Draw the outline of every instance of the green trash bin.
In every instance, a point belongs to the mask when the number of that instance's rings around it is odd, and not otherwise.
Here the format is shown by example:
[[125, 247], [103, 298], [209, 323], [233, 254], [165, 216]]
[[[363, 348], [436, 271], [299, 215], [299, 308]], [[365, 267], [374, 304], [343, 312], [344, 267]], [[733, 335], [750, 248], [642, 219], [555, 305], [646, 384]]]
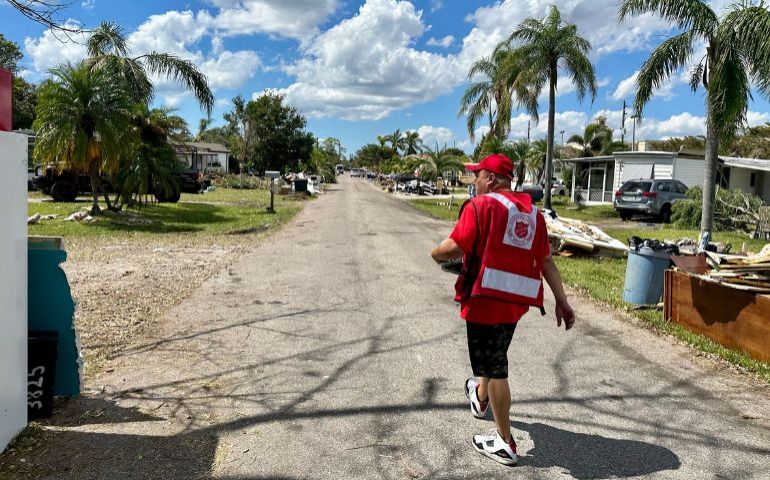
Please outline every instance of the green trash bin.
[[78, 396], [81, 390], [81, 371], [82, 359], [74, 326], [74, 316], [75, 306], [66, 276], [60, 266], [67, 258], [62, 237], [45, 237], [29, 236], [28, 241], [28, 331], [37, 331], [56, 332], [58, 339], [53, 394], [57, 396]]

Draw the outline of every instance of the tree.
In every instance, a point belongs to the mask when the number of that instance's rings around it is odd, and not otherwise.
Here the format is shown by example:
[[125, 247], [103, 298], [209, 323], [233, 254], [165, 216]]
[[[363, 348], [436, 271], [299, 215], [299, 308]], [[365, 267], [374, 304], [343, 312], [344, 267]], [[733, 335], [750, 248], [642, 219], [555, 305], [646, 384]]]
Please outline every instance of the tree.
[[[532, 142], [531, 143], [525, 157], [526, 170], [534, 180], [534, 183], [542, 183], [546, 172], [546, 168], [548, 151], [548, 142], [544, 139], [540, 139]], [[545, 188], [544, 190], [550, 191], [550, 188]]]
[[[529, 85], [530, 110], [538, 111], [537, 98], [544, 87], [548, 86], [549, 102], [546, 157], [545, 162], [545, 175], [549, 180], [553, 175], [555, 108], [555, 95], [559, 69], [562, 68], [568, 74], [575, 86], [578, 100], [582, 102], [586, 94], [590, 94], [592, 102], [596, 97], [597, 85], [593, 66], [588, 58], [588, 54], [591, 48], [590, 42], [578, 35], [577, 28], [574, 24], [564, 22], [559, 11], [555, 6], [551, 6], [546, 17], [542, 19], [527, 18], [514, 28], [506, 43], [510, 45], [517, 43], [521, 45], [516, 49], [518, 57], [511, 65], [510, 72], [523, 83]], [[544, 208], [552, 209], [550, 188], [545, 188]]]
[[383, 165], [387, 163], [394, 157], [398, 158], [397, 153], [390, 147], [371, 143], [363, 146], [354, 154], [354, 162], [357, 166], [373, 168], [381, 172]]
[[398, 154], [399, 154], [405, 150], [406, 142], [405, 136], [401, 133], [400, 129], [398, 129], [386, 137], [386, 141], [390, 143], [393, 150]]
[[636, 79], [638, 88], [633, 105], [636, 114], [640, 115], [656, 89], [673, 74], [688, 65], [697, 44], [706, 43], [706, 53], [690, 71], [690, 87], [694, 92], [702, 84], [706, 91], [706, 138], [702, 217], [700, 227], [702, 236], [710, 236], [714, 229], [714, 204], [720, 144], [730, 142], [745, 122], [753, 83], [757, 91], [766, 98], [770, 96], [770, 13], [763, 3], [746, 2], [732, 5], [726, 14], [720, 19], [710, 6], [702, 0], [623, 0], [619, 13], [620, 20], [647, 13], [655, 13], [678, 27], [681, 32], [660, 44], [643, 64]]
[[22, 59], [23, 55], [18, 45], [14, 42], [9, 40], [0, 32], [0, 68], [10, 71], [12, 74], [16, 74], [18, 70], [18, 61]]
[[35, 117], [35, 111], [37, 103], [37, 90], [35, 85], [29, 83], [20, 77], [13, 77], [13, 83], [12, 100], [13, 104], [12, 117], [12, 129], [31, 129]]
[[57, 0], [7, 0], [9, 4], [23, 15], [32, 20], [39, 23], [55, 32], [60, 32], [66, 35], [72, 33], [78, 33], [82, 31], [80, 28], [73, 26], [71, 22], [66, 22], [56, 18], [60, 12], [73, 2], [66, 0], [61, 1]]
[[293, 106], [283, 105], [284, 95], [267, 91], [256, 99], [249, 101], [246, 107], [246, 114], [252, 127], [253, 139], [253, 157], [252, 166], [260, 170], [298, 171], [303, 164], [307, 164], [310, 159], [315, 143], [315, 139], [311, 133], [305, 131], [306, 119]]
[[595, 118], [595, 121], [586, 126], [583, 136], [577, 135], [573, 135], [568, 139], [568, 143], [576, 143], [582, 146], [582, 151], [581, 153], [583, 157], [588, 157], [600, 155], [608, 155], [618, 150], [622, 149], [619, 142], [613, 142], [613, 131], [610, 127], [606, 125], [606, 117], [600, 115]]
[[14, 42], [7, 40], [0, 32], [0, 68], [7, 70], [14, 74], [12, 88], [12, 98], [13, 108], [12, 129], [26, 129], [30, 128], [34, 119], [34, 112], [37, 101], [36, 91], [36, 87], [17, 75], [18, 71], [18, 61], [22, 59], [23, 55], [18, 45]]
[[228, 147], [236, 158], [239, 164], [239, 170], [243, 171], [244, 167], [252, 156], [252, 147], [254, 139], [254, 125], [251, 118], [247, 115], [246, 108], [246, 103], [242, 96], [239, 95], [232, 99], [233, 105], [233, 110], [224, 114], [224, 119], [227, 123], [227, 128], [231, 135], [231, 142]]
[[99, 214], [98, 196], [101, 191], [109, 209], [114, 208], [101, 180], [101, 173], [117, 173], [126, 161], [133, 157], [137, 141], [131, 121], [132, 103], [128, 92], [123, 81], [104, 70], [92, 70], [82, 62], [74, 66], [68, 63], [50, 71], [53, 80], [43, 84], [38, 91], [38, 105], [33, 126], [37, 133], [34, 155], [38, 162], [52, 164], [87, 173], [90, 178], [93, 195], [92, 214]]
[[423, 152], [424, 145], [417, 131], [407, 131], [404, 136], [404, 145], [405, 155], [412, 155]]
[[119, 197], [115, 199], [114, 208], [120, 208], [132, 199], [133, 195], [144, 195], [153, 192], [158, 199], [177, 200], [181, 189], [179, 174], [183, 167], [176, 154], [173, 144], [181, 144], [190, 133], [186, 121], [180, 116], [173, 114], [174, 110], [170, 108], [162, 108], [150, 109], [144, 105], [136, 104], [132, 113], [131, 121], [138, 135], [139, 142], [136, 154], [128, 168], [123, 168], [112, 178], [119, 191]]
[[437, 144], [435, 150], [427, 149], [427, 157], [412, 157], [416, 159], [415, 165], [421, 173], [421, 180], [434, 180], [437, 178], [442, 177], [445, 172], [452, 171], [463, 171], [465, 168], [465, 164], [461, 158], [449, 154], [446, 147], [441, 149]]
[[128, 87], [134, 103], [150, 104], [154, 96], [154, 88], [149, 75], [170, 79], [183, 85], [190, 90], [206, 113], [210, 114], [214, 101], [213, 95], [208, 85], [205, 75], [197, 69], [194, 63], [171, 54], [152, 51], [143, 55], [131, 57], [126, 35], [121, 27], [111, 22], [102, 22], [91, 34], [87, 42], [87, 50], [89, 57], [86, 64], [93, 70], [103, 69], [122, 79]]

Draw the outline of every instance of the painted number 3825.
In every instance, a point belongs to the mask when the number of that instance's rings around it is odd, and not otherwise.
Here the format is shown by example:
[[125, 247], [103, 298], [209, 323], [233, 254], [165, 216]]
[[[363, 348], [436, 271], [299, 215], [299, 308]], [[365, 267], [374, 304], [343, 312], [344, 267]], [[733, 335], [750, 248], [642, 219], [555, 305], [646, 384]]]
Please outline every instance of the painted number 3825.
[[[43, 383], [44, 379], [43, 375], [45, 372], [45, 366], [36, 366], [28, 375], [28, 393], [27, 398], [28, 408], [42, 409], [43, 405], [41, 400], [37, 400], [43, 396]], [[30, 390], [30, 387], [36, 387], [38, 390]]]

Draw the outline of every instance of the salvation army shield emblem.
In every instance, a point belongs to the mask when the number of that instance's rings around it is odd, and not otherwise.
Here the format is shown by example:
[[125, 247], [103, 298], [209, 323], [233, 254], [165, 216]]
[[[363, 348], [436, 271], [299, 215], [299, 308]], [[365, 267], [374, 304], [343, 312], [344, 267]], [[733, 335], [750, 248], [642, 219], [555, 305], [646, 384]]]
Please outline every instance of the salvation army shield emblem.
[[535, 235], [535, 223], [532, 215], [518, 212], [510, 217], [503, 241], [503, 243], [517, 247], [526, 249], [530, 249]]
[[514, 233], [516, 237], [521, 238], [526, 238], [529, 230], [529, 226], [527, 222], [520, 221], [516, 221], [514, 228]]

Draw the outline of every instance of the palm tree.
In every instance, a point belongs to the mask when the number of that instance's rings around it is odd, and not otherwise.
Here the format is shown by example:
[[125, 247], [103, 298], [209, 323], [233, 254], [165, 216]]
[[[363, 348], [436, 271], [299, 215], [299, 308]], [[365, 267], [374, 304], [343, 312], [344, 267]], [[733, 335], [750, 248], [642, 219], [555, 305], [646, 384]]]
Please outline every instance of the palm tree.
[[193, 93], [203, 109], [210, 115], [213, 106], [214, 98], [204, 74], [200, 72], [193, 62], [168, 53], [152, 52], [135, 57], [131, 57], [125, 34], [121, 27], [112, 22], [102, 22], [91, 34], [87, 42], [88, 64], [92, 70], [103, 69], [124, 80], [128, 86], [134, 103], [150, 104], [154, 96], [154, 88], [149, 76], [154, 75], [170, 79], [182, 84]]
[[720, 19], [708, 4], [701, 0], [623, 0], [618, 14], [621, 21], [633, 16], [653, 12], [676, 25], [683, 32], [662, 42], [643, 64], [637, 78], [638, 89], [633, 105], [638, 116], [652, 97], [654, 90], [676, 72], [689, 64], [696, 45], [706, 42], [706, 53], [690, 71], [690, 87], [695, 92], [701, 83], [706, 90], [706, 143], [701, 226], [701, 237], [712, 235], [717, 166], [720, 142], [729, 143], [745, 121], [751, 93], [752, 80], [758, 92], [766, 97], [770, 95], [770, 13], [764, 3], [755, 4], [748, 2], [731, 6], [729, 11]]
[[93, 195], [92, 214], [99, 214], [98, 195], [103, 192], [108, 208], [113, 207], [101, 181], [101, 174], [117, 172], [125, 161], [133, 156], [137, 141], [131, 122], [132, 101], [121, 79], [104, 70], [91, 71], [83, 62], [75, 65], [68, 63], [50, 70], [52, 79], [43, 83], [39, 89], [35, 121], [33, 127], [38, 134], [34, 154], [39, 163], [49, 163], [76, 171], [86, 172], [90, 178]]
[[493, 138], [503, 141], [510, 131], [510, 121], [514, 104], [513, 99], [515, 93], [517, 105], [526, 107], [530, 114], [537, 118], [536, 100], [528, 89], [528, 84], [524, 80], [524, 75], [520, 75], [522, 65], [518, 51], [505, 44], [500, 44], [490, 57], [483, 57], [472, 64], [468, 73], [469, 81], [481, 74], [482, 80], [472, 83], [465, 91], [462, 97], [458, 116], [467, 116], [466, 124], [470, 140], [475, 140], [475, 131], [479, 121], [486, 115], [489, 121], [489, 133], [484, 137], [488, 139]]
[[[531, 143], [525, 157], [526, 169], [533, 179], [535, 183], [541, 183], [546, 169], [548, 149], [548, 142], [544, 139], [539, 139]], [[544, 191], [550, 191], [550, 188], [544, 188]], [[550, 185], [545, 186], [550, 187]]]
[[176, 155], [173, 145], [182, 143], [189, 134], [187, 123], [182, 117], [173, 114], [174, 108], [162, 108], [150, 109], [144, 105], [136, 105], [131, 120], [138, 134], [140, 142], [136, 157], [129, 169], [123, 169], [116, 178], [121, 198], [115, 200], [117, 208], [130, 201], [133, 195], [144, 195], [154, 191], [156, 198], [162, 201], [168, 200], [175, 201], [179, 198], [181, 184], [179, 174], [182, 166]]
[[582, 146], [582, 156], [589, 157], [599, 155], [603, 155], [612, 153], [611, 149], [619, 142], [614, 142], [612, 138], [613, 134], [613, 130], [606, 125], [606, 117], [600, 115], [596, 117], [595, 121], [586, 126], [582, 137], [579, 135], [573, 135], [568, 139], [568, 143], [576, 143]]
[[424, 150], [425, 147], [417, 131], [407, 131], [404, 137], [405, 155], [412, 155], [420, 153]]
[[[577, 28], [574, 24], [564, 22], [558, 9], [553, 5], [544, 19], [527, 18], [514, 28], [506, 43], [510, 45], [520, 41], [520, 46], [516, 49], [519, 59], [512, 63], [512, 74], [522, 77], [523, 81], [531, 87], [530, 94], [535, 112], [537, 108], [537, 98], [544, 87], [548, 84], [549, 102], [547, 140], [547, 148], [545, 162], [545, 176], [550, 179], [553, 173], [555, 107], [555, 97], [559, 68], [565, 70], [575, 85], [578, 100], [582, 101], [588, 93], [593, 101], [596, 96], [597, 87], [594, 69], [588, 57], [591, 46], [587, 40], [578, 35]], [[544, 207], [551, 209], [551, 197], [550, 188], [545, 188]]]
[[379, 144], [379, 145], [384, 147], [385, 145], [388, 141], [388, 136], [381, 135], [377, 135], [377, 140]]
[[422, 172], [421, 179], [432, 180], [442, 177], [445, 172], [452, 171], [463, 171], [465, 168], [465, 164], [461, 158], [450, 154], [446, 147], [440, 149], [437, 143], [435, 150], [427, 149], [427, 156], [423, 158], [416, 157], [417, 167]]
[[386, 137], [386, 141], [391, 143], [391, 148], [395, 151], [397, 155], [401, 152], [405, 150], [406, 141], [404, 134], [401, 133], [400, 129], [398, 129]]

